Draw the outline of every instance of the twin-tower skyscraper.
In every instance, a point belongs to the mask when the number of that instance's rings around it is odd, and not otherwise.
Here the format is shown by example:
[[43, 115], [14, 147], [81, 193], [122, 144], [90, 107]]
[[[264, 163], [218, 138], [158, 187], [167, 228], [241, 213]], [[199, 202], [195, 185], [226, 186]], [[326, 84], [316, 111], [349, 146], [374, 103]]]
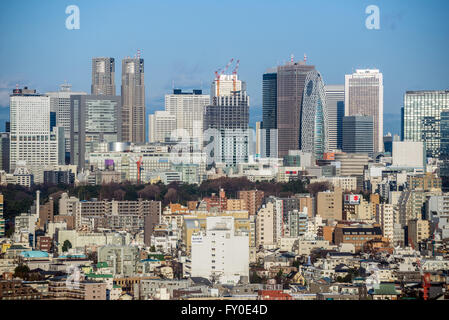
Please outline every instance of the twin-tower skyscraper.
[[[145, 96], [144, 73], [144, 59], [140, 58], [140, 52], [137, 57], [133, 58], [128, 57], [122, 60], [121, 104], [121, 133], [122, 141], [137, 143], [145, 143]], [[115, 59], [110, 57], [97, 57], [92, 59], [92, 76], [91, 95], [101, 95], [116, 96], [115, 75]]]

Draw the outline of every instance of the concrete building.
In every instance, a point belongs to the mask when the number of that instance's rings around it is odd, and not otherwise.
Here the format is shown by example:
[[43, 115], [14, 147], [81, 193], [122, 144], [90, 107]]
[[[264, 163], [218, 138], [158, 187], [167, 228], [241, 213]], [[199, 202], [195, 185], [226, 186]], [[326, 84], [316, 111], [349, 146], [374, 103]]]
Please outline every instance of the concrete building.
[[121, 99], [122, 112], [121, 116], [122, 120], [121, 125], [121, 136], [124, 142], [145, 143], [145, 96], [144, 73], [144, 59], [140, 59], [140, 51], [137, 58], [126, 58], [122, 60], [122, 72]]
[[[71, 122], [71, 95], [86, 95], [86, 92], [77, 92], [71, 91], [71, 85], [66, 83], [61, 85], [60, 86], [60, 90], [55, 92], [47, 92], [46, 95], [50, 97], [50, 111], [55, 113], [56, 119], [56, 126], [64, 127], [65, 153], [65, 163], [69, 163], [70, 144]], [[115, 95], [115, 89], [114, 92]]]
[[337, 245], [349, 243], [354, 245], [356, 252], [363, 250], [364, 246], [369, 240], [375, 240], [382, 241], [382, 231], [379, 225], [372, 225], [360, 224], [350, 225], [338, 224], [334, 230], [334, 234], [335, 244]]
[[374, 132], [373, 130], [374, 144], [374, 152], [383, 152], [383, 75], [376, 69], [359, 69], [354, 73], [349, 75], [345, 75], [345, 116], [352, 116], [356, 115], [373, 116]]
[[410, 245], [417, 249], [419, 248], [419, 243], [429, 238], [430, 236], [430, 224], [428, 220], [424, 220], [417, 218], [419, 219], [413, 219], [408, 221], [407, 225], [408, 229], [408, 241], [413, 243], [409, 244]]
[[345, 111], [345, 85], [325, 85], [326, 99], [326, 104], [328, 111], [328, 146], [329, 150], [334, 151], [342, 149], [343, 137], [342, 124]]
[[[207, 148], [213, 147], [213, 157], [210, 163], [223, 163], [228, 167], [235, 167], [240, 163], [244, 163], [248, 162], [251, 149], [249, 122], [249, 97], [246, 90], [246, 83], [238, 79], [237, 74], [231, 75], [220, 75], [219, 79], [215, 79], [211, 88], [212, 96], [211, 105], [206, 106], [204, 118], [204, 128], [207, 132], [205, 138]], [[209, 142], [213, 136], [213, 143]], [[210, 152], [207, 156], [211, 156]]]
[[275, 208], [274, 203], [270, 202], [264, 205], [258, 210], [256, 218], [256, 247], [263, 246], [270, 246], [275, 245], [275, 221], [276, 217], [275, 212]]
[[397, 213], [393, 205], [389, 204], [376, 204], [376, 222], [380, 224], [382, 231], [383, 236], [388, 239], [391, 245], [395, 244], [394, 243], [394, 230], [395, 216]]
[[246, 204], [246, 210], [248, 210], [249, 214], [254, 216], [261, 206], [263, 202], [264, 196], [264, 192], [260, 190], [250, 190], [248, 191], [239, 191], [238, 194], [238, 199], [244, 200]]
[[51, 127], [50, 118], [50, 97], [42, 95], [36, 93], [36, 90], [30, 90], [26, 87], [22, 89], [15, 89], [10, 97], [10, 118], [11, 122], [10, 143], [10, 170], [15, 171], [18, 161], [24, 161], [26, 166], [34, 176], [35, 183], [43, 183], [43, 170], [46, 165], [53, 165], [64, 164], [64, 129], [61, 127]]
[[[194, 90], [191, 92], [184, 92], [180, 89], [174, 89], [172, 94], [165, 95], [165, 111], [171, 115], [175, 116], [176, 122], [175, 128], [181, 130], [185, 130], [189, 136], [196, 145], [196, 149], [201, 148], [203, 144], [203, 127], [205, 107], [210, 104], [210, 95], [202, 94], [202, 90]], [[187, 137], [183, 135], [185, 140]]]
[[207, 228], [205, 233], [192, 234], [191, 277], [202, 277], [210, 279], [216, 279], [218, 282], [226, 284], [237, 284], [240, 280], [248, 281], [249, 277], [249, 239], [247, 235], [241, 235], [235, 234], [234, 221], [234, 217], [207, 217]]
[[316, 215], [320, 215], [324, 220], [342, 220], [343, 209], [342, 206], [343, 199], [342, 194], [342, 190], [339, 188], [335, 188], [334, 191], [319, 192], [317, 195], [316, 206]]
[[393, 150], [392, 154], [393, 158], [392, 165], [394, 167], [417, 168], [424, 168], [426, 163], [426, 153], [424, 143], [420, 141], [393, 141]]
[[136, 267], [137, 263], [140, 259], [138, 247], [133, 246], [113, 245], [105, 245], [107, 246], [100, 247], [98, 251], [98, 262], [106, 262], [112, 269], [113, 275], [127, 276], [129, 277], [134, 275], [136, 271]]
[[114, 96], [116, 95], [115, 76], [115, 59], [110, 57], [97, 57], [92, 59], [92, 74], [91, 95], [99, 95]]
[[76, 165], [81, 169], [87, 168], [90, 153], [98, 150], [100, 143], [105, 142], [109, 143], [114, 142], [120, 142], [122, 138], [120, 130], [121, 124], [121, 114], [120, 97], [101, 95], [96, 96], [92, 95], [77, 95], [71, 97], [71, 142], [70, 163]]
[[167, 111], [157, 111], [153, 114], [149, 114], [148, 125], [148, 135], [150, 143], [157, 142], [165, 142], [167, 138], [169, 139], [176, 128], [176, 115], [171, 114]]
[[339, 176], [335, 177], [324, 177], [316, 179], [312, 179], [311, 178], [310, 183], [324, 182], [329, 182], [334, 188], [337, 187], [342, 189], [342, 191], [347, 192], [353, 191], [357, 190], [357, 179], [358, 178], [349, 176], [349, 177], [342, 176]]

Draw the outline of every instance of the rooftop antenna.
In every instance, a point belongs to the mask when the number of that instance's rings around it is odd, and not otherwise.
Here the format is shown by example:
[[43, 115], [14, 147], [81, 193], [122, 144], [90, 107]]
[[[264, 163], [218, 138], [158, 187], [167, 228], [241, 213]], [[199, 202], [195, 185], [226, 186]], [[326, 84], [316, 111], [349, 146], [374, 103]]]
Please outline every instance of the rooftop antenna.
[[308, 62], [307, 61], [307, 56], [304, 52], [304, 63]]
[[291, 54], [291, 61], [293, 64], [294, 60], [294, 56], [295, 55]]
[[141, 54], [141, 50], [139, 49], [137, 49], [137, 57], [140, 61]]

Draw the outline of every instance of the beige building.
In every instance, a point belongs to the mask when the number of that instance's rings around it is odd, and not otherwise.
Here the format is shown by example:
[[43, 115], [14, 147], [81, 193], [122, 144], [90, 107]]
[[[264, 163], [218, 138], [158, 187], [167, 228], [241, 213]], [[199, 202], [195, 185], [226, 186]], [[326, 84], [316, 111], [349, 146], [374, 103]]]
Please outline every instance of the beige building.
[[394, 244], [394, 232], [395, 214], [395, 210], [393, 205], [389, 204], [376, 204], [376, 222], [380, 224], [381, 226], [383, 236], [389, 240], [390, 244]]
[[319, 192], [317, 195], [317, 207], [316, 214], [321, 216], [325, 220], [342, 220], [342, 213], [343, 209], [342, 206], [343, 198], [342, 190], [336, 187], [334, 191]]
[[247, 210], [247, 208], [246, 201], [243, 199], [227, 199], [227, 210], [230, 211], [236, 211]]
[[339, 176], [335, 177], [324, 177], [316, 179], [312, 179], [309, 183], [322, 182], [329, 182], [334, 188], [337, 187], [341, 188], [344, 192], [349, 192], [357, 190], [357, 179], [356, 177], [346, 176]]
[[414, 219], [408, 221], [408, 231], [409, 245], [412, 244], [415, 249], [418, 248], [418, 243], [430, 237], [430, 225], [428, 220]]
[[238, 194], [238, 198], [246, 201], [247, 209], [248, 210], [250, 215], [255, 215], [257, 211], [260, 207], [262, 204], [264, 196], [264, 192], [259, 190], [251, 190], [247, 191], [239, 191]]
[[269, 202], [260, 209], [257, 214], [256, 219], [256, 247], [262, 246], [271, 245], [275, 244], [274, 230], [275, 218], [275, 210], [273, 202]]

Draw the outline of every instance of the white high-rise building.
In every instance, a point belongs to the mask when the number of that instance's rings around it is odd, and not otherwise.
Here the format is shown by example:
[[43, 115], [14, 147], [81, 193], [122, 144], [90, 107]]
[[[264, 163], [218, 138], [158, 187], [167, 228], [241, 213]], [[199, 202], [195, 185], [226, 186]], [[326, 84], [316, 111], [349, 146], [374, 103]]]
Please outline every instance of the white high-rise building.
[[10, 170], [14, 171], [18, 162], [25, 161], [27, 167], [34, 176], [35, 183], [43, 183], [43, 172], [46, 166], [64, 164], [64, 129], [61, 127], [55, 127], [51, 128], [50, 117], [50, 97], [48, 96], [37, 94], [35, 90], [30, 90], [26, 87], [23, 89], [15, 89], [10, 97], [10, 129], [11, 133], [10, 146]]
[[77, 92], [71, 91], [71, 85], [66, 83], [60, 86], [60, 90], [55, 92], [47, 92], [46, 95], [50, 96], [50, 111], [56, 113], [56, 125], [64, 128], [65, 146], [65, 152], [70, 152], [70, 127], [71, 123], [70, 112], [70, 97], [73, 95], [85, 95], [88, 93], [82, 92]]
[[194, 90], [191, 92], [184, 92], [180, 89], [174, 89], [172, 94], [165, 95], [165, 110], [176, 117], [176, 129], [184, 129], [198, 146], [201, 146], [203, 141], [203, 120], [205, 107], [210, 104], [210, 96], [208, 95], [202, 94], [202, 90]]
[[148, 125], [148, 137], [150, 143], [157, 142], [164, 142], [166, 138], [170, 138], [171, 134], [176, 128], [176, 116], [171, 114], [167, 111], [157, 111], [153, 114], [149, 114]]
[[350, 75], [345, 75], [345, 116], [355, 116], [357, 115], [372, 116], [374, 124], [374, 152], [383, 152], [383, 75], [376, 69], [361, 69]]
[[376, 220], [381, 226], [384, 237], [388, 238], [388, 239], [392, 245], [394, 241], [394, 232], [395, 214], [395, 210], [393, 205], [389, 204], [378, 204], [376, 207]]
[[328, 114], [328, 147], [330, 151], [341, 150], [342, 148], [342, 123], [344, 115], [345, 85], [325, 85], [326, 99], [326, 103]]
[[234, 217], [230, 216], [215, 216], [207, 218], [206, 232], [192, 235], [191, 274], [192, 277], [202, 277], [210, 279], [214, 279], [223, 284], [237, 284], [244, 276], [248, 281], [249, 273], [249, 237], [247, 234], [243, 235], [236, 235], [234, 228]]

